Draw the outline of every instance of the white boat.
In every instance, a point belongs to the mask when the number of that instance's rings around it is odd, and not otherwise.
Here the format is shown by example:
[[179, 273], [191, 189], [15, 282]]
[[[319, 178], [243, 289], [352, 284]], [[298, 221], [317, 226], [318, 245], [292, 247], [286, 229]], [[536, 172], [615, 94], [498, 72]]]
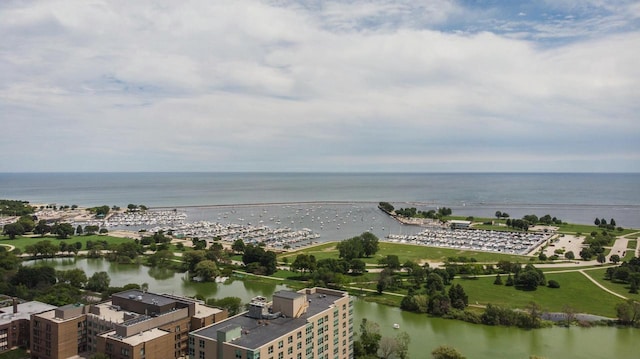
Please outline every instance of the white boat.
[[401, 326], [397, 323], [394, 323], [393, 326], [394, 329], [399, 329], [400, 327]]

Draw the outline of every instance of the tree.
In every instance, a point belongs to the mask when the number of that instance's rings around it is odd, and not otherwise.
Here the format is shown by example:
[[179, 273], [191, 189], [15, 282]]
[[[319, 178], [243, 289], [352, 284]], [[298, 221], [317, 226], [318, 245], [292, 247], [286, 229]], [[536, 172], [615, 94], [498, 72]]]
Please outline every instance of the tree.
[[621, 259], [619, 255], [615, 254], [614, 254], [612, 255], [611, 255], [609, 259], [612, 263], [616, 264], [620, 262]]
[[516, 286], [526, 290], [534, 290], [540, 285], [546, 285], [546, 280], [544, 275], [542, 271], [536, 268], [532, 265], [528, 263], [523, 270], [516, 274], [514, 281]]
[[493, 284], [496, 285], [502, 285], [503, 283], [502, 279], [501, 278], [500, 274], [497, 274]]
[[465, 359], [465, 357], [459, 352], [454, 348], [449, 346], [440, 346], [436, 348], [431, 352], [431, 354], [433, 359]]
[[378, 356], [383, 359], [399, 358], [402, 359], [408, 357], [408, 345], [410, 341], [409, 335], [405, 332], [401, 332], [395, 337], [382, 337], [378, 353]]
[[593, 255], [592, 251], [590, 248], [586, 247], [580, 251], [580, 256], [583, 260], [587, 261], [591, 259]]
[[628, 299], [626, 302], [620, 303], [616, 305], [617, 318], [622, 324], [629, 325], [634, 325], [640, 318], [640, 303], [632, 299]]
[[245, 244], [243, 240], [242, 239], [238, 239], [234, 241], [231, 247], [232, 250], [236, 253], [240, 253], [244, 252], [245, 248]]
[[382, 210], [388, 213], [392, 213], [394, 210], [394, 206], [387, 202], [379, 202], [379, 206], [378, 207]]
[[170, 262], [170, 261], [173, 257], [173, 253], [171, 251], [167, 250], [160, 250], [155, 253], [149, 256], [148, 257], [149, 264], [152, 266], [162, 267], [166, 267]]
[[463, 288], [460, 284], [456, 284], [451, 286], [448, 293], [450, 301], [452, 307], [463, 311], [468, 304], [468, 297], [465, 292]]
[[499, 219], [500, 218], [502, 217], [502, 212], [500, 211], [496, 211], [495, 213], [495, 217]]
[[225, 309], [228, 311], [228, 316], [230, 317], [235, 315], [239, 313], [242, 309], [242, 302], [241, 298], [237, 297], [225, 297], [220, 299], [212, 298], [206, 301], [207, 305], [213, 306]]
[[359, 340], [366, 355], [376, 355], [378, 351], [380, 344], [381, 337], [379, 325], [373, 321], [369, 321], [365, 318], [363, 318], [360, 325], [360, 336]]
[[58, 282], [67, 283], [76, 288], [83, 288], [87, 281], [87, 277], [83, 269], [76, 268], [68, 270], [61, 271], [57, 271]]
[[566, 251], [564, 255], [566, 259], [572, 260], [575, 259], [575, 254], [571, 251]]
[[373, 255], [378, 252], [379, 246], [379, 240], [373, 233], [369, 232], [363, 232], [361, 236], [364, 253], [365, 257], [369, 257]]
[[576, 310], [571, 306], [567, 304], [565, 304], [562, 309], [563, 314], [564, 312], [565, 321], [565, 325], [568, 326], [575, 320]]
[[379, 259], [379, 263], [393, 270], [399, 270], [401, 266], [400, 263], [399, 259], [397, 255], [387, 255], [386, 258]]
[[12, 240], [21, 235], [25, 233], [25, 231], [23, 227], [20, 223], [12, 223], [4, 225], [3, 234], [8, 236]]
[[76, 228], [76, 235], [80, 236], [81, 235], [83, 234], [83, 227], [80, 225], [79, 224]]
[[182, 257], [184, 267], [182, 268], [188, 271], [193, 272], [195, 271], [195, 268], [198, 263], [206, 258], [206, 252], [203, 250], [194, 250], [190, 251], [186, 251]]
[[195, 268], [195, 274], [200, 277], [204, 281], [210, 281], [216, 277], [219, 276], [220, 272], [215, 262], [210, 260], [205, 260], [198, 263]]
[[359, 259], [354, 259], [349, 262], [350, 265], [350, 269], [353, 274], [361, 274], [365, 272], [366, 270], [366, 263], [363, 261]]
[[36, 226], [34, 228], [34, 233], [40, 235], [42, 238], [46, 234], [51, 232], [51, 226], [49, 226], [45, 220], [40, 220]]
[[291, 265], [290, 267], [292, 271], [302, 271], [303, 273], [307, 271], [312, 272], [316, 269], [316, 261], [314, 255], [299, 254]]
[[35, 227], [34, 216], [30, 215], [23, 215], [18, 219], [17, 223], [21, 224], [25, 232], [29, 232], [33, 231], [34, 227]]
[[510, 273], [509, 274], [505, 283], [505, 286], [514, 286], [514, 280]]
[[442, 277], [439, 275], [435, 273], [430, 273], [427, 277], [426, 287], [427, 293], [430, 297], [431, 296], [438, 292], [443, 293], [445, 289], [444, 283]]
[[604, 264], [606, 261], [606, 255], [605, 257], [604, 253], [599, 253], [597, 256], [597, 262], [601, 264]]
[[86, 287], [89, 291], [90, 290], [97, 292], [102, 292], [108, 288], [110, 283], [110, 279], [108, 273], [103, 271], [99, 271], [101, 272], [96, 272], [88, 279]]
[[75, 229], [73, 227], [70, 223], [57, 223], [59, 224], [55, 224], [52, 228], [52, 233], [54, 233], [58, 239], [66, 239], [73, 235], [75, 233]]
[[596, 226], [600, 226], [601, 222], [600, 224], [600, 220], [599, 218], [595, 218], [594, 223]]

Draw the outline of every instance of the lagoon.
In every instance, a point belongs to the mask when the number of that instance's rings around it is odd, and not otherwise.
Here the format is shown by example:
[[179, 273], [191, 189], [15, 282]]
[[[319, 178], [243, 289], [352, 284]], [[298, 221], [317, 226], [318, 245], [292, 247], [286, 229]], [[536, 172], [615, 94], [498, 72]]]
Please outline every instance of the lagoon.
[[[558, 327], [532, 330], [476, 325], [454, 320], [430, 318], [423, 314], [404, 312], [397, 308], [376, 304], [359, 299], [354, 302], [354, 325], [357, 332], [362, 317], [379, 323], [383, 336], [394, 336], [400, 331], [405, 331], [411, 336], [410, 351], [411, 358], [427, 358], [429, 352], [439, 345], [450, 345], [455, 347], [470, 359], [519, 358], [527, 359], [531, 355], [536, 355], [550, 359], [555, 358], [572, 359], [613, 358], [622, 359], [638, 357], [637, 343], [640, 342], [640, 329], [606, 327], [584, 328], [575, 327], [567, 328]], [[127, 265], [111, 263], [103, 259], [56, 258], [43, 260], [27, 261], [26, 265], [49, 263], [59, 270], [78, 268], [82, 269], [89, 275], [98, 271], [106, 271], [110, 277], [112, 286], [122, 286], [129, 283], [148, 283], [150, 291], [191, 296], [199, 294], [206, 298], [234, 296], [240, 297], [245, 302], [258, 295], [269, 297], [276, 291], [286, 287], [275, 282], [263, 282], [235, 280], [223, 284], [217, 283], [195, 283], [187, 281], [183, 275], [170, 270], [151, 268], [135, 264]], [[400, 329], [393, 329], [393, 323], [399, 323]]]

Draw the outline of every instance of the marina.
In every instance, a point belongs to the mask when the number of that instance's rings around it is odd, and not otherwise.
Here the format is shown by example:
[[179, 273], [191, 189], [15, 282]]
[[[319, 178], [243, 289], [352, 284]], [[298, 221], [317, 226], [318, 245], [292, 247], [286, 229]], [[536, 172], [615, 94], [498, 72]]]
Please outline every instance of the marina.
[[[354, 206], [331, 207], [319, 205], [275, 205], [271, 206], [245, 206], [217, 208], [202, 212], [189, 212], [183, 209], [177, 210], [158, 209], [140, 212], [116, 212], [100, 220], [96, 219], [80, 222], [74, 222], [73, 225], [92, 225], [112, 229], [121, 229], [153, 233], [162, 232], [180, 239], [189, 238], [197, 238], [209, 241], [220, 240], [231, 243], [240, 238], [247, 244], [263, 244], [276, 249], [297, 248], [311, 244], [315, 241], [341, 240], [368, 230], [389, 242], [421, 245], [524, 255], [530, 253], [551, 237], [553, 233], [496, 231], [469, 229], [451, 229], [448, 224], [435, 224], [431, 222], [421, 225], [379, 222], [383, 219], [395, 221], [362, 205]], [[345, 233], [340, 237], [340, 224], [360, 224], [359, 233]]]
[[529, 254], [546, 241], [553, 235], [549, 233], [494, 231], [470, 229], [439, 229], [429, 228], [417, 234], [413, 235], [405, 235], [391, 234], [387, 236], [387, 240], [391, 242], [423, 245], [430, 246], [494, 252], [523, 255]]

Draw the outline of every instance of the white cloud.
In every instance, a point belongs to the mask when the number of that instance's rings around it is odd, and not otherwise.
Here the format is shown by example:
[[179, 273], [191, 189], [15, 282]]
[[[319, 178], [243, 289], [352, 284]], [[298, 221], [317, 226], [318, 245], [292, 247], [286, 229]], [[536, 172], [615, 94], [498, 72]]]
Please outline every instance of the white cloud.
[[[636, 89], [640, 74], [637, 66], [639, 31], [615, 33], [550, 47], [538, 43], [483, 31], [469, 33], [430, 28], [428, 24], [446, 25], [452, 14], [467, 14], [454, 2], [330, 2], [326, 3], [233, 1], [228, 3], [192, 2], [93, 2], [80, 5], [63, 0], [3, 7], [0, 18], [0, 98], [3, 133], [0, 148], [6, 153], [21, 148], [0, 165], [0, 170], [164, 170], [169, 162], [174, 169], [205, 170], [449, 170], [448, 162], [474, 170], [487, 166], [521, 169], [527, 160], [544, 170], [545, 158], [553, 169], [574, 163], [577, 170], [589, 170], [588, 158], [610, 159], [614, 170], [638, 170], [639, 147], [631, 138], [640, 131], [637, 119], [640, 99]], [[10, 135], [28, 129], [24, 136]]]

